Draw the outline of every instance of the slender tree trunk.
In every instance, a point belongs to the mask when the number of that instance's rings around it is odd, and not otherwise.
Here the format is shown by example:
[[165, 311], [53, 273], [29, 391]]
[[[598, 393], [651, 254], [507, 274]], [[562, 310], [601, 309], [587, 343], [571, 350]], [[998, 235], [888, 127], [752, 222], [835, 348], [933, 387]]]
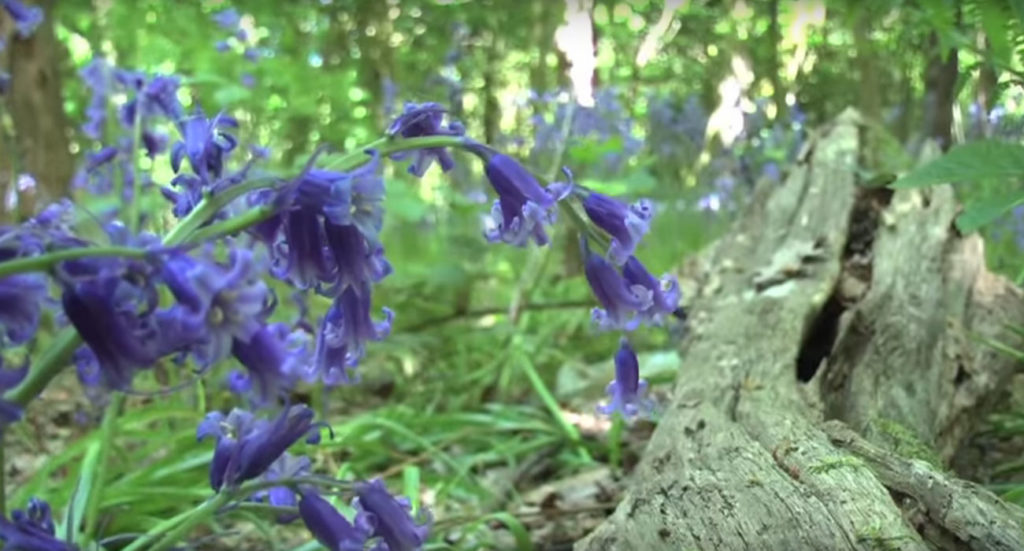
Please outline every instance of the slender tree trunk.
[[[997, 86], [998, 78], [998, 74], [993, 64], [987, 62], [982, 64], [979, 72], [976, 91], [978, 104], [980, 109], [980, 114], [979, 118], [982, 132], [985, 137], [989, 136], [992, 130], [989, 123], [988, 114], [995, 106], [998, 100], [998, 90]], [[983, 47], [989, 51], [989, 43], [988, 39], [983, 39]]]
[[483, 118], [484, 126], [484, 132], [486, 143], [494, 143], [500, 132], [501, 109], [497, 94], [500, 87], [500, 64], [502, 57], [500, 51], [500, 32], [496, 29], [487, 30], [489, 35], [484, 72], [484, 114]]
[[11, 88], [7, 101], [14, 129], [20, 171], [31, 174], [36, 182], [35, 187], [18, 192], [17, 212], [22, 216], [31, 215], [43, 204], [66, 195], [73, 170], [73, 158], [69, 149], [69, 125], [63, 106], [60, 67], [64, 52], [54, 33], [54, 0], [45, 0], [39, 3], [47, 16], [30, 38], [22, 39], [15, 34], [10, 43]]
[[[937, 32], [931, 32], [927, 45], [928, 56], [924, 77], [925, 88], [924, 107], [924, 124], [923, 133], [924, 139], [935, 139], [944, 151], [952, 146], [952, 109], [955, 98], [955, 87], [959, 76], [958, 53], [956, 47], [945, 50], [940, 46], [940, 40]], [[960, 20], [960, 9], [958, 2], [956, 19], [958, 24]]]
[[869, 4], [861, 4], [855, 8], [857, 12], [853, 32], [859, 80], [859, 110], [866, 119], [876, 122], [881, 122], [882, 97], [875, 54], [870, 34], [875, 15], [870, 8]]
[[788, 107], [785, 100], [786, 96], [786, 91], [783, 85], [781, 73], [781, 60], [779, 48], [782, 40], [781, 29], [779, 18], [779, 0], [769, 0], [769, 28], [768, 33], [769, 45], [768, 76], [773, 92], [773, 98], [776, 108], [776, 120], [783, 120], [787, 118]]

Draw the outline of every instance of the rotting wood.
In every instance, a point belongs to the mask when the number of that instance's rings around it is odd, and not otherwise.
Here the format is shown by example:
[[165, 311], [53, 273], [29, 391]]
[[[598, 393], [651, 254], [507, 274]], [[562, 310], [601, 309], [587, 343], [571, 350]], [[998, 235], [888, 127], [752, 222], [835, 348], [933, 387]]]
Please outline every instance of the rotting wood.
[[[886, 445], [887, 431], [876, 429], [883, 421], [938, 449], [936, 462], [948, 461], [987, 412], [986, 400], [1012, 376], [1013, 362], [967, 337], [976, 332], [993, 336], [1006, 321], [1024, 324], [1024, 300], [1010, 283], [985, 271], [980, 239], [958, 236], [951, 223], [957, 209], [949, 187], [891, 192], [857, 187], [862, 127], [856, 112], [847, 111], [817, 136], [782, 187], [760, 189], [734, 229], [692, 262], [691, 331], [682, 344], [683, 364], [673, 396], [615, 513], [575, 547], [578, 551], [685, 549], [730, 550], [1013, 549], [1024, 533], [1019, 510], [978, 487], [942, 475], [949, 493], [929, 493], [892, 477], [891, 466], [918, 465]], [[938, 495], [956, 501], [956, 516], [937, 513], [933, 501]], [[868, 438], [835, 439], [842, 420]]]

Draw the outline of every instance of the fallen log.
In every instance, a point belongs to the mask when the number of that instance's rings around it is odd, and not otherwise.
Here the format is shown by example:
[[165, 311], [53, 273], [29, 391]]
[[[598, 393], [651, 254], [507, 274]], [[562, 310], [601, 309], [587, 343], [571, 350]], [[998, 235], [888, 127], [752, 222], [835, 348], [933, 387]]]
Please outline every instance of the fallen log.
[[733, 230], [689, 263], [691, 330], [681, 344], [683, 362], [673, 394], [616, 511], [574, 548], [578, 551], [622, 550], [1024, 550], [1024, 511], [946, 470], [1000, 399], [1017, 367], [1015, 361], [974, 337], [1010, 339], [1006, 324], [1024, 325], [1024, 297], [1012, 283], [986, 270], [981, 237], [958, 235], [953, 223], [958, 208], [951, 186], [895, 191], [859, 185], [865, 129], [855, 111], [846, 112], [808, 144], [783, 186], [759, 188]]

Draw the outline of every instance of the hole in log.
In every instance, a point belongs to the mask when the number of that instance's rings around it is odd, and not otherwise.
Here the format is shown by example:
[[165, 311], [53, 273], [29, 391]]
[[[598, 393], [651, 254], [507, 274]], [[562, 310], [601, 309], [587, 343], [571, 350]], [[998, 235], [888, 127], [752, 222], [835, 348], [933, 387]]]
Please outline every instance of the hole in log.
[[840, 317], [845, 309], [836, 295], [832, 294], [828, 299], [805, 333], [804, 339], [796, 363], [797, 379], [802, 382], [809, 382], [817, 372], [823, 360], [829, 356], [837, 338]]

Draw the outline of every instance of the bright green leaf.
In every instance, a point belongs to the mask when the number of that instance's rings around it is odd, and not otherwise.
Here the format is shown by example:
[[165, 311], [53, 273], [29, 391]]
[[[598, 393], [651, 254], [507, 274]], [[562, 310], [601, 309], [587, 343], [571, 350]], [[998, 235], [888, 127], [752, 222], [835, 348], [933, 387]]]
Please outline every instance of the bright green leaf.
[[992, 222], [1019, 205], [1024, 204], [1024, 191], [1017, 189], [996, 196], [978, 200], [968, 204], [956, 220], [956, 224], [959, 231], [965, 234], [974, 232]]
[[891, 187], [897, 189], [923, 187], [943, 183], [972, 183], [985, 180], [1002, 179], [1024, 176], [1024, 145], [994, 141], [979, 141], [956, 146], [946, 154], [914, 170], [898, 179]]

